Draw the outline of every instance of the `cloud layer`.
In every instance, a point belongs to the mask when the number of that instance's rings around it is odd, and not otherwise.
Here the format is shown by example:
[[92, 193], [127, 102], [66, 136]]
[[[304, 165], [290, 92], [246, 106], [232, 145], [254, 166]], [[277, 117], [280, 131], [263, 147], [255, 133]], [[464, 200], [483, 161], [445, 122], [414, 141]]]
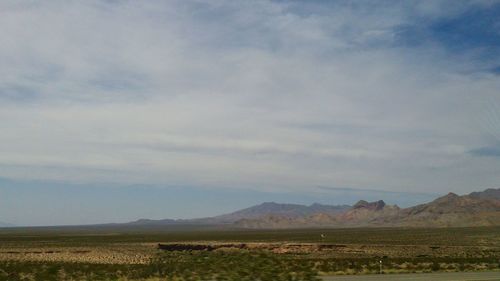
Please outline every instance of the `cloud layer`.
[[[0, 152], [0, 177], [27, 180], [52, 180], [79, 183], [143, 184], [307, 191], [317, 186], [337, 186], [367, 189], [378, 187], [389, 191], [458, 192], [498, 185], [500, 181], [499, 130], [498, 110], [500, 82], [497, 70], [500, 62], [493, 54], [499, 53], [500, 23], [490, 11], [500, 11], [499, 4], [493, 1], [464, 1], [451, 5], [446, 1], [383, 2], [319, 1], [222, 1], [89, 1], [82, 2], [60, 1], [5, 1], [0, 4]], [[476, 32], [459, 28], [465, 18], [471, 23]], [[484, 37], [470, 39], [471, 33]]]

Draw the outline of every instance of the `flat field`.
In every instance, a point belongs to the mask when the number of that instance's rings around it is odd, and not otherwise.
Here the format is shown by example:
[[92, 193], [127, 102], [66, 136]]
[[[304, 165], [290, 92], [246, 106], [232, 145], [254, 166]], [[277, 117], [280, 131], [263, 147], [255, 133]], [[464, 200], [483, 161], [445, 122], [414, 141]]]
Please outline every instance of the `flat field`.
[[263, 280], [317, 280], [321, 276], [353, 274], [375, 274], [381, 272], [391, 274], [414, 272], [463, 271], [500, 271], [500, 227], [456, 228], [427, 229], [419, 228], [313, 229], [273, 230], [246, 230], [195, 226], [145, 227], [111, 226], [32, 228], [10, 228], [0, 230], [0, 280]]

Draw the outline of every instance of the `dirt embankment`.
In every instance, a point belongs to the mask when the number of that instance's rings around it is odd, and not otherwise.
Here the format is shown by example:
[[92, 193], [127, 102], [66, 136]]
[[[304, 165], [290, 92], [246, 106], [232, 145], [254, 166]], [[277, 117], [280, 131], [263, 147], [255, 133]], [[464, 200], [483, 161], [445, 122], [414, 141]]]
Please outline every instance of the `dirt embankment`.
[[51, 262], [73, 262], [82, 263], [105, 264], [147, 264], [156, 251], [154, 247], [142, 245], [111, 245], [113, 246], [93, 247], [52, 247], [48, 248], [44, 247], [36, 248], [4, 248], [0, 249], [0, 261], [28, 261]]
[[500, 247], [476, 246], [456, 246], [414, 245], [375, 245], [353, 244], [331, 244], [309, 243], [205, 243], [162, 243], [158, 244], [158, 249], [168, 251], [208, 251], [253, 250], [262, 250], [280, 254], [284, 254], [288, 253], [297, 254], [327, 255], [332, 257], [347, 258], [365, 258], [389, 256], [395, 258], [447, 257], [461, 258], [470, 257], [500, 257]]

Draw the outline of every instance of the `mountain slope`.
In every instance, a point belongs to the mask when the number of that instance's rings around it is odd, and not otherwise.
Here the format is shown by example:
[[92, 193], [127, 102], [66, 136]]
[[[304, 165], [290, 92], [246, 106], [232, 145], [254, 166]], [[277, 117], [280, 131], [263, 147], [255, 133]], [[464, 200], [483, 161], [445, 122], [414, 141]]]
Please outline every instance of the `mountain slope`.
[[500, 225], [500, 200], [494, 199], [484, 199], [479, 196], [473, 196], [469, 195], [459, 196], [453, 193], [452, 192], [429, 203], [420, 205], [402, 210], [399, 215], [397, 223], [401, 225], [410, 226], [423, 226], [444, 227], [477, 226]]
[[473, 192], [468, 195], [461, 196], [451, 193], [438, 198], [431, 202], [407, 208], [402, 209], [395, 205], [388, 205], [382, 200], [371, 202], [360, 200], [351, 207], [346, 205], [336, 206], [313, 204], [309, 206], [294, 204], [283, 204], [268, 202], [231, 213], [213, 217], [185, 220], [140, 220], [129, 224], [136, 225], [177, 225], [181, 224], [216, 225], [229, 225], [246, 228], [287, 228], [310, 227], [455, 227], [500, 225], [500, 189], [488, 189], [481, 192]]
[[380, 200], [375, 202], [369, 202], [361, 200], [352, 207], [342, 212], [328, 214], [320, 212], [305, 216], [294, 218], [277, 215], [268, 215], [257, 218], [246, 218], [236, 222], [236, 225], [247, 228], [284, 228], [307, 227], [341, 227], [368, 226], [374, 223], [382, 217], [388, 217], [397, 216], [398, 211], [400, 210], [398, 206], [392, 206], [386, 205], [384, 201]]
[[294, 204], [281, 204], [273, 202], [267, 202], [255, 206], [224, 215], [213, 217], [212, 220], [228, 223], [233, 223], [242, 219], [252, 219], [270, 215], [289, 218], [298, 218], [312, 215], [316, 213], [320, 213], [332, 215], [333, 214], [338, 214], [347, 210], [351, 206], [344, 205], [336, 206], [324, 205], [316, 203], [309, 206]]
[[343, 212], [335, 214], [316, 213], [309, 216], [294, 218], [277, 215], [268, 215], [257, 218], [246, 218], [238, 221], [236, 225], [247, 228], [283, 228], [306, 227], [402, 227], [455, 227], [500, 225], [500, 200], [496, 199], [499, 191], [490, 189], [482, 192], [477, 192], [462, 196], [452, 193], [438, 198], [431, 202], [403, 209], [395, 205], [393, 206], [386, 205], [384, 201], [369, 202], [362, 200], [357, 203], [351, 208]]
[[469, 194], [470, 197], [484, 199], [493, 199], [500, 200], [500, 188], [496, 189], [490, 189], [487, 189], [481, 192], [473, 192]]
[[184, 220], [166, 219], [157, 220], [149, 219], [138, 219], [140, 220], [133, 221], [125, 224], [135, 226], [157, 226], [168, 225], [172, 225], [185, 224]]
[[397, 217], [398, 213], [400, 212], [400, 208], [396, 205], [386, 205], [384, 201], [380, 200], [375, 202], [368, 202], [361, 200], [353, 206], [351, 210], [339, 215], [337, 220], [340, 225], [347, 226], [365, 226], [378, 225], [383, 226], [388, 223], [393, 219], [391, 218]]
[[317, 213], [328, 214], [332, 215], [342, 213], [351, 207], [347, 205], [332, 206], [315, 203], [309, 206], [297, 204], [283, 204], [272, 202], [265, 202], [265, 203], [240, 210], [234, 212], [213, 217], [182, 220], [174, 220], [170, 219], [158, 220], [141, 219], [127, 224], [132, 225], [167, 225], [190, 224], [232, 224], [243, 219], [255, 219], [267, 216], [276, 216], [291, 219], [295, 219], [312, 215]]

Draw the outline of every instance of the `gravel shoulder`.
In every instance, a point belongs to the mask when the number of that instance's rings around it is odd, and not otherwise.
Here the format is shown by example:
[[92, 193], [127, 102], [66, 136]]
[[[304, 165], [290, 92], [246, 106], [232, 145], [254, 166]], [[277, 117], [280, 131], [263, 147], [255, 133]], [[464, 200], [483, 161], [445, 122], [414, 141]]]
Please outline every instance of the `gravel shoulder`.
[[500, 271], [495, 272], [461, 272], [439, 273], [404, 274], [396, 274], [390, 275], [386, 274], [382, 275], [364, 275], [342, 276], [331, 276], [323, 277], [323, 281], [380, 281], [384, 280], [393, 281], [399, 280], [404, 281], [493, 281], [491, 280], [500, 281]]

